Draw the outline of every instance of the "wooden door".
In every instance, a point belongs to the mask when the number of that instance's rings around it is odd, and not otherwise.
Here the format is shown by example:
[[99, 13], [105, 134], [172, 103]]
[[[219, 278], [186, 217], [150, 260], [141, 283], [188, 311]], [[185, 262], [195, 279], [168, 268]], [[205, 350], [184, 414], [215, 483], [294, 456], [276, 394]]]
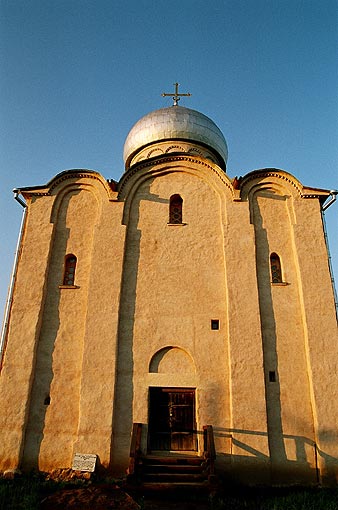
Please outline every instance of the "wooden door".
[[166, 388], [150, 388], [150, 407], [149, 420], [150, 442], [150, 450], [157, 450], [188, 451], [196, 450], [195, 425], [195, 389]]

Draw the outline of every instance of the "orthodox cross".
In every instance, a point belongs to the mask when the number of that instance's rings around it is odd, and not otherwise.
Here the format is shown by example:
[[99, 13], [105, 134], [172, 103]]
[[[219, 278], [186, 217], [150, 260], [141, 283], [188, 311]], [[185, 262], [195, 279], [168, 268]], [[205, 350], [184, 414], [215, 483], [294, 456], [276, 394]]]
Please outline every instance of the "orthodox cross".
[[174, 102], [174, 106], [178, 106], [178, 102], [182, 96], [191, 96], [191, 94], [189, 93], [179, 93], [178, 91], [179, 83], [175, 83], [174, 85], [175, 87], [175, 93], [172, 94], [168, 93], [162, 93], [162, 97], [170, 96], [172, 97]]

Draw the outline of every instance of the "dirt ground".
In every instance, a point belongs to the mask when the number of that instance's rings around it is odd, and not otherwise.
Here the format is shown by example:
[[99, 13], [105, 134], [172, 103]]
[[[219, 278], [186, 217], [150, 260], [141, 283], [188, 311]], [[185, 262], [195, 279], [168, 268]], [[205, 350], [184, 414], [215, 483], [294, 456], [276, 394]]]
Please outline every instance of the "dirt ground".
[[72, 489], [65, 489], [58, 491], [44, 499], [41, 504], [41, 510], [134, 510], [172, 510], [208, 510], [209, 507], [207, 502], [199, 501], [193, 501], [171, 500], [169, 496], [161, 495], [161, 497], [144, 497], [140, 498], [139, 504], [130, 496], [117, 486], [107, 485], [93, 486], [84, 488]]
[[125, 510], [140, 510], [140, 506], [127, 494], [117, 486], [108, 485], [92, 486], [84, 488], [72, 489], [63, 489], [45, 498], [40, 505], [41, 510], [116, 510], [114, 509]]

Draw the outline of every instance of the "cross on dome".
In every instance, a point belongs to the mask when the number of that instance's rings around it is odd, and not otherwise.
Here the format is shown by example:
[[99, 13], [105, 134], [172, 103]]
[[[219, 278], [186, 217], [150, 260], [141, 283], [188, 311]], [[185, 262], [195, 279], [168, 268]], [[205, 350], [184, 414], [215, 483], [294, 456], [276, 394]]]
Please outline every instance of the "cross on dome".
[[177, 106], [178, 104], [178, 102], [182, 96], [191, 96], [191, 94], [189, 93], [180, 93], [178, 92], [178, 88], [180, 84], [176, 82], [175, 84], [174, 82], [175, 89], [175, 93], [171, 94], [172, 93], [162, 93], [162, 97], [170, 96], [172, 97], [174, 102], [173, 106]]

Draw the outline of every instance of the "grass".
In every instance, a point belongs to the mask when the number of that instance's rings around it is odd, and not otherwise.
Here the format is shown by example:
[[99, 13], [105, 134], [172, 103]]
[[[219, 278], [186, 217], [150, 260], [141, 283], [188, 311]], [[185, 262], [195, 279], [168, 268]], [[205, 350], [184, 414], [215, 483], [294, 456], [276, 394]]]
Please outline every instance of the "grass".
[[0, 479], [0, 510], [35, 510], [39, 508], [39, 503], [41, 499], [41, 489], [44, 482], [35, 477], [23, 477], [23, 478], [12, 480], [8, 480]]
[[296, 488], [298, 489], [286, 488], [281, 489], [273, 488], [267, 488], [263, 489], [245, 489], [240, 491], [240, 496], [234, 493], [223, 496], [216, 497], [210, 501], [210, 509], [213, 510], [338, 510], [338, 489], [314, 489]]
[[[248, 489], [242, 488], [217, 495], [209, 499], [207, 506], [212, 510], [338, 510], [338, 489], [306, 489], [302, 488], [264, 489]], [[47, 480], [41, 475], [30, 475], [11, 480], [0, 479], [0, 510], [38, 510], [40, 501], [48, 495], [60, 489], [74, 487], [74, 482], [58, 482]], [[191, 502], [190, 508], [198, 508], [197, 501]], [[174, 507], [180, 510], [180, 504], [179, 499]], [[83, 482], [76, 485], [77, 488], [84, 485]], [[143, 507], [147, 508], [145, 500]]]
[[60, 489], [67, 487], [74, 487], [74, 482], [70, 483], [64, 482], [56, 482], [52, 480], [46, 480], [44, 476], [39, 474], [34, 474], [30, 475], [27, 475], [11, 480], [0, 479], [0, 510], [38, 510], [41, 500]]

